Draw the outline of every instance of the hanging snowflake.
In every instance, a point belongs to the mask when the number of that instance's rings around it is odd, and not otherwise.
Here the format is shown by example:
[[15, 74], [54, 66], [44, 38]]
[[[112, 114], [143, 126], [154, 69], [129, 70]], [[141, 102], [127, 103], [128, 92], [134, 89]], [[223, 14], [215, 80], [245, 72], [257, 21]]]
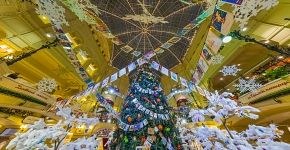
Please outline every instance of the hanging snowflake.
[[92, 12], [96, 15], [99, 15], [100, 13], [99, 9], [88, 0], [62, 0], [61, 2], [66, 6], [73, 12], [74, 12], [77, 17], [82, 21], [84, 21], [88, 23], [89, 24], [95, 24], [97, 23], [94, 16], [90, 15], [89, 11], [90, 12]]
[[214, 65], [222, 63], [222, 62], [224, 58], [224, 56], [220, 54], [216, 54], [218, 55], [214, 55], [212, 58], [212, 64]]
[[43, 16], [48, 17], [49, 17], [50, 21], [57, 27], [61, 27], [61, 25], [66, 24], [64, 25], [69, 25], [65, 18], [65, 10], [62, 6], [58, 5], [56, 1], [54, 0], [37, 0], [38, 9], [37, 7], [36, 9], [36, 13]]
[[240, 28], [242, 29], [248, 24], [248, 20], [252, 17], [257, 15], [258, 13], [259, 12], [264, 9], [268, 10], [272, 7], [277, 5], [279, 2], [276, 0], [244, 0], [242, 4], [240, 5], [235, 5], [234, 11], [233, 11], [235, 15], [234, 19], [237, 23], [238, 22]]
[[257, 89], [261, 87], [262, 85], [258, 83], [256, 83], [256, 80], [252, 79], [249, 80], [239, 79], [239, 84], [235, 84], [234, 87], [236, 87], [241, 93], [249, 91], [249, 92], [253, 92]]
[[223, 76], [227, 76], [231, 75], [236, 76], [238, 71], [240, 71], [242, 70], [236, 67], [238, 66], [235, 65], [231, 65], [233, 66], [223, 66], [223, 69], [219, 71], [224, 74], [223, 75]]
[[53, 79], [44, 78], [38, 82], [37, 86], [39, 91], [46, 92], [53, 92], [53, 90], [55, 90], [57, 86], [57, 84], [55, 80]]

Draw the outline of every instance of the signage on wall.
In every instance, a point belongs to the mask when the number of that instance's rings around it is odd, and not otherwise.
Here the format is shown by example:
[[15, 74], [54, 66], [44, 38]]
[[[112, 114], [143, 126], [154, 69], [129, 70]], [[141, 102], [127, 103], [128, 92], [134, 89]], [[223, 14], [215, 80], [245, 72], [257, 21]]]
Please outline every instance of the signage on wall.
[[290, 76], [286, 77], [288, 78], [281, 78], [273, 81], [265, 85], [259, 89], [254, 92], [248, 93], [240, 97], [239, 100], [243, 103], [249, 103], [260, 99], [275, 93], [280, 92], [285, 90], [290, 89]]
[[39, 91], [35, 88], [31, 86], [25, 84], [12, 79], [11, 78], [2, 76], [1, 78], [0, 76], [0, 86], [12, 91], [36, 98], [37, 99], [48, 104], [54, 104], [56, 100], [56, 98], [49, 94], [44, 92]]

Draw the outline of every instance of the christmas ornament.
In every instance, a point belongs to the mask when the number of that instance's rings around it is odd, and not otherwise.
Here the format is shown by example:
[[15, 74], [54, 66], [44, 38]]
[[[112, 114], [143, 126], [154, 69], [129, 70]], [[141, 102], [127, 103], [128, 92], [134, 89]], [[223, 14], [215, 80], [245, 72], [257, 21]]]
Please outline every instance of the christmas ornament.
[[142, 115], [140, 114], [137, 115], [138, 119], [141, 119]]
[[126, 135], [124, 138], [124, 142], [127, 143], [128, 143], [129, 140], [128, 139]]
[[258, 83], [255, 83], [257, 82], [253, 79], [248, 80], [240, 79], [239, 80], [239, 84], [235, 84], [234, 87], [236, 87], [241, 93], [249, 91], [249, 92], [253, 92], [257, 89], [261, 87], [262, 87], [262, 85]]
[[171, 130], [169, 129], [171, 128], [167, 127], [166, 126], [165, 131], [169, 132]]
[[160, 103], [161, 102], [160, 98], [157, 98], [157, 102]]
[[132, 118], [129, 116], [127, 119], [127, 120], [130, 124], [132, 122]]
[[233, 66], [223, 66], [223, 69], [219, 71], [224, 74], [223, 75], [223, 76], [227, 76], [231, 75], [236, 76], [238, 71], [240, 71], [242, 70], [236, 67], [238, 66], [235, 65], [231, 65]]
[[163, 125], [159, 124], [158, 127], [158, 128], [161, 132], [163, 129]]
[[37, 87], [39, 91], [46, 92], [52, 92], [56, 89], [57, 85], [55, 80], [53, 79], [44, 78], [38, 82]]

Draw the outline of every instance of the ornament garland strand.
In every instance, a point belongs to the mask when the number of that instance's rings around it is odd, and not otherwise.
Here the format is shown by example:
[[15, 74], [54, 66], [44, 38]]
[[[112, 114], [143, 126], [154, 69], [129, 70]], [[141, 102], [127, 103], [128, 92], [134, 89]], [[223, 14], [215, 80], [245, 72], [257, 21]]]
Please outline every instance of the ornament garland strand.
[[47, 42], [46, 44], [41, 46], [40, 48], [24, 53], [21, 54], [12, 59], [8, 60], [1, 58], [1, 61], [7, 62], [6, 63], [8, 66], [13, 65], [13, 64], [26, 58], [29, 57], [39, 51], [44, 49], [48, 49], [52, 47], [56, 47], [58, 45], [59, 39], [57, 38], [51, 42]]
[[11, 96], [19, 98], [25, 100], [38, 104], [46, 106], [47, 104], [43, 102], [42, 101], [30, 96], [24, 95], [20, 93], [15, 92], [2, 87], [0, 87], [0, 93], [2, 94]]
[[282, 54], [280, 55], [284, 55], [288, 57], [290, 56], [290, 48], [288, 47], [283, 47], [279, 45], [268, 44], [258, 41], [254, 38], [253, 38], [248, 35], [242, 35], [240, 32], [240, 31], [235, 30], [229, 34], [231, 36], [236, 39], [245, 41], [246, 42], [252, 42], [260, 45], [268, 49], [276, 52]]

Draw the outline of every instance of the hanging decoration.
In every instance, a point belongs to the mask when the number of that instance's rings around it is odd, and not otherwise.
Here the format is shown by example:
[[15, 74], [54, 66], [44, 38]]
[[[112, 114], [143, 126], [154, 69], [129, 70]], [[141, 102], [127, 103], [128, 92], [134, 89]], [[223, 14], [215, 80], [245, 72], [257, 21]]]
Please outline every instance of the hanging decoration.
[[258, 83], [256, 83], [256, 80], [252, 79], [249, 80], [239, 79], [239, 84], [235, 84], [234, 87], [236, 87], [241, 93], [248, 92], [253, 92], [257, 90], [255, 89], [257, 89], [261, 87], [262, 87], [262, 85]]
[[90, 78], [85, 70], [84, 66], [83, 68], [76, 56], [75, 52], [73, 51], [73, 47], [70, 41], [63, 30], [60, 28], [56, 28], [58, 27], [54, 28], [55, 32], [56, 32], [56, 36], [59, 40], [60, 45], [63, 47], [64, 51], [67, 56], [68, 59], [75, 69], [76, 71], [85, 83], [89, 84], [88, 85], [92, 83], [92, 82]]
[[248, 20], [252, 17], [257, 15], [260, 11], [265, 9], [268, 10], [272, 7], [278, 5], [279, 1], [275, 0], [243, 0], [242, 4], [240, 5], [234, 5], [234, 19], [239, 25], [240, 29], [242, 29], [248, 24]]
[[[59, 40], [59, 42], [62, 46], [69, 60], [75, 69], [76, 71], [83, 80], [83, 81], [89, 85], [93, 82], [92, 81], [89, 77], [85, 70], [81, 65], [79, 61], [76, 56], [75, 52], [73, 51], [73, 47], [70, 41], [61, 27], [62, 24], [68, 25], [67, 21], [65, 19], [65, 9], [56, 3], [56, 1], [52, 0], [39, 0], [35, 2], [38, 6], [38, 7], [36, 11], [39, 15], [44, 15], [44, 16], [49, 18], [51, 22], [54, 26], [53, 27], [56, 33], [56, 36]], [[92, 7], [87, 6], [90, 8]]]
[[[146, 108], [135, 98], [132, 102], [133, 102], [138, 110], [140, 110], [146, 114], [151, 116], [152, 117], [156, 119], [158, 118], [163, 120], [167, 120], [170, 119], [169, 116], [169, 114], [161, 114], [155, 113], [152, 111]], [[154, 109], [158, 108], [162, 110], [163, 108], [164, 110], [163, 106], [156, 107], [156, 105], [152, 105], [153, 110]]]
[[55, 79], [44, 78], [38, 82], [37, 87], [39, 91], [43, 92], [47, 92], [51, 93], [52, 92], [56, 89], [57, 85], [56, 81], [55, 80]]
[[138, 4], [142, 7], [143, 13], [144, 14], [136, 15], [126, 15], [126, 16], [122, 18], [126, 20], [131, 20], [146, 24], [151, 24], [164, 23], [168, 23], [168, 21], [166, 21], [164, 17], [158, 17], [154, 16], [150, 13], [146, 7], [152, 7], [149, 5], [145, 5], [143, 0], [143, 3], [140, 2], [140, 0], [137, 0]]
[[144, 119], [144, 120], [136, 124], [130, 125], [125, 123], [120, 120], [119, 121], [119, 127], [125, 131], [137, 131], [141, 129], [147, 125], [148, 123], [147, 119]]
[[60, 0], [64, 5], [68, 7], [71, 11], [75, 13], [76, 16], [82, 21], [84, 21], [88, 23], [89, 24], [97, 24], [94, 14], [95, 15], [97, 16], [100, 15], [100, 12], [97, 6], [92, 4], [90, 1], [91, 0]]
[[290, 57], [290, 48], [288, 47], [283, 47], [279, 45], [268, 44], [263, 42], [258, 41], [254, 38], [248, 35], [243, 35], [239, 32], [241, 31], [233, 30], [235, 31], [232, 31], [229, 35], [236, 39], [245, 41], [246, 42], [252, 42], [260, 45], [268, 49], [276, 52], [281, 54], [282, 55], [286, 55], [284, 56]]
[[52, 24], [58, 28], [60, 28], [62, 24], [63, 25], [69, 25], [65, 18], [65, 10], [61, 5], [57, 4], [57, 1], [53, 0], [37, 0], [37, 4], [38, 8], [36, 8], [36, 13], [45, 17], [49, 17], [49, 20], [50, 18]]
[[17, 56], [13, 56], [13, 59], [5, 59], [5, 60], [1, 58], [2, 61], [5, 61], [8, 66], [13, 65], [13, 64], [26, 58], [29, 57], [37, 52], [41, 50], [47, 49], [51, 49], [49, 48], [54, 47], [58, 45], [59, 39], [56, 38], [56, 39], [51, 42], [46, 42], [46, 44], [42, 45], [40, 48], [27, 52], [21, 54]]
[[[86, 89], [86, 90], [79, 93], [75, 95], [70, 98], [72, 100], [76, 99], [80, 99], [80, 98], [88, 95], [91, 94], [95, 95], [98, 90], [100, 86], [100, 83], [104, 83], [105, 80], [109, 80], [110, 77], [112, 81], [112, 77], [113, 75], [113, 81], [117, 80], [115, 76], [117, 74], [115, 73], [112, 75], [107, 77], [102, 81], [101, 81], [90, 88]], [[195, 89], [201, 89], [200, 87], [195, 84], [197, 83], [188, 82], [186, 79], [178, 77], [178, 76], [176, 73], [172, 72], [170, 73], [176, 74], [176, 79], [180, 78], [180, 80], [177, 80], [180, 84], [182, 84], [186, 87], [182, 93], [184, 92], [185, 93], [193, 91], [198, 91]], [[169, 76], [169, 70], [158, 63], [154, 61], [152, 61], [150, 65], [152, 68], [168, 76]], [[157, 87], [156, 91], [155, 91], [151, 89], [144, 89], [139, 85], [137, 83], [131, 84], [136, 87], [137, 90], [143, 93], [148, 93], [148, 94], [162, 91], [162, 89], [161, 87]], [[129, 69], [129, 66], [126, 67], [122, 69], [117, 72], [118, 76], [117, 78], [119, 78], [126, 74], [127, 72], [128, 74], [127, 69], [132, 71], [137, 68], [135, 67]], [[146, 63], [147, 61], [147, 60], [154, 56], [155, 55], [144, 55], [144, 57], [148, 57], [146, 59], [142, 58], [140, 58], [140, 59], [145, 60]], [[167, 96], [170, 97], [178, 93], [171, 93], [171, 94]], [[204, 95], [204, 93], [209, 93], [206, 91], [201, 93]], [[136, 62], [132, 62], [137, 64], [138, 61], [140, 62], [138, 58], [138, 60]], [[176, 81], [176, 80], [171, 78], [172, 80]], [[112, 110], [113, 112], [113, 109], [109, 109]], [[205, 90], [200, 90], [203, 91]]]
[[163, 88], [159, 87], [155, 90], [149, 89], [150, 88], [144, 89], [136, 82], [132, 85], [138, 90], [138, 91], [146, 94], [152, 94], [162, 91], [162, 89]]
[[101, 94], [97, 93], [96, 95], [98, 99], [98, 100], [106, 109], [109, 113], [113, 115], [116, 119], [120, 120], [119, 113], [115, 110], [113, 108], [111, 105], [112, 104], [109, 104]]
[[219, 71], [224, 74], [222, 75], [224, 76], [230, 76], [228, 75], [236, 76], [239, 71], [240, 71], [242, 70], [238, 68], [237, 65], [234, 65], [230, 66], [223, 66], [223, 69]]
[[31, 96], [26, 95], [16, 92], [13, 91], [2, 87], [0, 87], [0, 94], [9, 95], [9, 96], [16, 97], [23, 100], [33, 102], [31, 103], [35, 103], [37, 104], [46, 106], [48, 104], [38, 99]]
[[220, 54], [216, 54], [218, 55], [214, 55], [212, 58], [211, 64], [216, 65], [217, 64], [221, 64], [224, 58], [224, 56]]

